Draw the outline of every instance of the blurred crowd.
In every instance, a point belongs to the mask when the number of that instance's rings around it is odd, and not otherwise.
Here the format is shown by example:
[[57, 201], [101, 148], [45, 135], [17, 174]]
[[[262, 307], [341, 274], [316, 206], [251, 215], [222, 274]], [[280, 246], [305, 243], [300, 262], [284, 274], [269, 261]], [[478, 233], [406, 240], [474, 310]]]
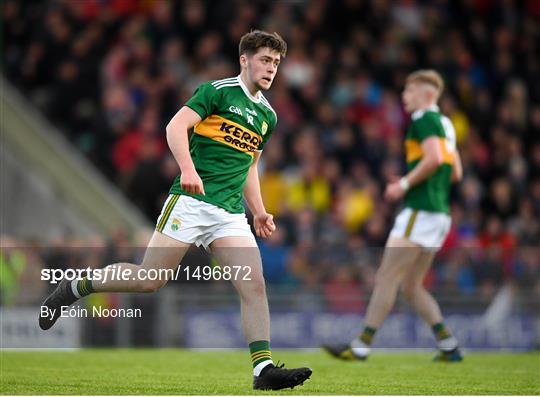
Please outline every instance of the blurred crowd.
[[[383, 246], [397, 209], [381, 199], [386, 181], [405, 172], [403, 138], [409, 119], [401, 104], [400, 95], [406, 75], [419, 68], [434, 68], [443, 74], [447, 87], [440, 101], [441, 111], [453, 120], [464, 168], [464, 181], [452, 189], [453, 228], [428, 282], [438, 285], [448, 285], [464, 292], [495, 285], [504, 279], [540, 280], [538, 257], [526, 249], [540, 244], [540, 1], [442, 0], [427, 2], [411, 0], [275, 1], [227, 1], [219, 2], [148, 0], [19, 1], [7, 0], [2, 4], [3, 73], [67, 135], [68, 139], [133, 200], [150, 219], [156, 220], [178, 168], [167, 147], [164, 126], [203, 81], [238, 75], [238, 43], [241, 36], [253, 28], [279, 32], [288, 41], [289, 51], [267, 96], [278, 115], [278, 124], [261, 160], [262, 190], [267, 210], [275, 215], [279, 231], [260, 245], [270, 282], [349, 282], [353, 285], [369, 280], [376, 262], [370, 250]], [[479, 247], [486, 253], [480, 261], [468, 258]]]
[[[384, 247], [361, 247], [360, 238], [350, 239], [341, 247], [325, 247], [302, 254], [297, 247], [261, 244], [265, 278], [271, 295], [289, 296], [291, 300], [287, 304], [303, 302], [302, 307], [340, 311], [362, 311], [373, 288], [375, 272], [383, 253]], [[56, 287], [53, 277], [58, 281], [63, 275], [52, 271], [74, 269], [97, 269], [112, 263], [141, 263], [149, 235], [140, 235], [136, 245], [122, 230], [118, 230], [106, 239], [96, 237], [89, 239], [61, 238], [49, 242], [37, 241], [23, 241], [5, 236], [1, 237], [0, 266], [0, 306], [39, 304]], [[540, 247], [521, 247], [510, 250], [496, 248], [464, 247], [442, 250], [426, 279], [425, 286], [443, 300], [443, 306], [453, 305], [461, 310], [465, 308], [463, 304], [468, 301], [467, 308], [472, 310], [484, 307], [493, 300], [503, 285], [513, 285], [527, 308], [540, 301], [540, 268], [537, 261], [540, 256]], [[208, 298], [215, 296], [218, 303], [222, 293], [233, 290], [215, 274], [212, 278], [206, 277], [203, 268], [216, 264], [210, 254], [201, 248], [192, 247], [181, 262], [183, 266], [168, 283], [185, 286], [197, 283], [197, 291]], [[92, 296], [92, 303], [115, 304], [118, 298], [115, 294], [104, 296], [100, 294]], [[511, 278], [504, 276], [508, 269], [513, 273]], [[75, 273], [71, 272], [65, 277], [75, 278]], [[190, 277], [186, 273], [185, 267], [189, 267]]]

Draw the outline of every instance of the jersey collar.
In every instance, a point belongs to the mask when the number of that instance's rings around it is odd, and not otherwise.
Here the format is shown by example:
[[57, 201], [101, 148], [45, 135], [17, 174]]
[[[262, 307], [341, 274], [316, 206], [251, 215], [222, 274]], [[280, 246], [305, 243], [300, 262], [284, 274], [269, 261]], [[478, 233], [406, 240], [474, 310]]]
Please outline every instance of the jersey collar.
[[436, 105], [434, 104], [428, 107], [428, 108], [416, 110], [416, 111], [412, 113], [411, 118], [414, 120], [416, 120], [422, 117], [425, 112], [430, 111], [435, 112], [439, 112], [439, 107]]
[[241, 78], [239, 74], [237, 77], [237, 81], [238, 80], [240, 86], [244, 92], [247, 97], [253, 102], [258, 103], [261, 101], [261, 93], [262, 92], [258, 91], [256, 96], [254, 96], [251, 94]]

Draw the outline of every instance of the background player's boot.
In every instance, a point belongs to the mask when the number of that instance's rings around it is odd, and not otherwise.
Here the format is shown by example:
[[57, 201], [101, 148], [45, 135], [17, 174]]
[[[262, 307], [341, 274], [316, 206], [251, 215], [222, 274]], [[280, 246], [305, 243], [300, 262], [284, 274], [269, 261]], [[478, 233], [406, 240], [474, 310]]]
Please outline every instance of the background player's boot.
[[438, 341], [438, 345], [439, 351], [435, 357], [434, 356], [434, 361], [447, 362], [458, 362], [463, 360], [463, 357], [459, 349], [458, 341], [455, 337], [451, 336], [449, 337]]
[[302, 385], [305, 380], [309, 379], [312, 373], [311, 368], [304, 368], [288, 369], [284, 368], [284, 364], [277, 366], [270, 364], [262, 370], [259, 376], [254, 376], [253, 388], [257, 390], [278, 390], [286, 388], [293, 388], [298, 385]]
[[326, 344], [321, 346], [323, 349], [333, 356], [339, 359], [349, 361], [353, 361], [357, 360], [364, 361], [367, 359], [370, 352], [370, 347], [357, 347], [353, 348], [350, 344]]
[[47, 308], [47, 314], [44, 316], [40, 307], [39, 325], [42, 330], [47, 330], [53, 326], [61, 314], [61, 306], [70, 306], [79, 299], [73, 293], [71, 285], [71, 281], [64, 279], [59, 283], [57, 287], [46, 299], [41, 306]]
[[433, 361], [442, 362], [459, 362], [463, 360], [463, 357], [459, 349], [460, 348], [455, 348], [454, 350], [448, 351], [439, 350], [439, 351], [433, 359]]

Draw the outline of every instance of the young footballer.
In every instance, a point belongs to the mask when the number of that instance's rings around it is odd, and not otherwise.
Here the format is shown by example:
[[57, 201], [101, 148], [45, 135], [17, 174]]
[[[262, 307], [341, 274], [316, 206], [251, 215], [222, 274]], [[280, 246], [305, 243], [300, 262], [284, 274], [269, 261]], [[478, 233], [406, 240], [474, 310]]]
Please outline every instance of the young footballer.
[[[240, 297], [242, 325], [250, 350], [254, 376], [253, 389], [281, 389], [301, 385], [313, 372], [308, 368], [288, 369], [273, 364], [270, 346], [270, 319], [260, 254], [246, 217], [242, 202], [243, 196], [254, 216], [254, 226], [257, 236], [264, 238], [269, 237], [275, 229], [272, 215], [266, 212], [261, 196], [257, 166], [261, 153], [277, 122], [276, 114], [262, 93], [271, 87], [282, 57], [286, 55], [287, 45], [279, 35], [256, 30], [246, 34], [241, 38], [239, 49], [241, 73], [235, 77], [204, 83], [170, 121], [166, 129], [169, 146], [181, 170], [181, 175], [174, 181], [141, 265], [123, 263], [114, 265], [135, 272], [139, 269], [176, 269], [191, 244], [209, 246], [222, 268], [248, 264], [250, 270], [249, 274], [238, 274], [232, 281]], [[168, 281], [147, 279], [94, 281], [87, 278], [81, 280], [63, 281], [42, 305], [52, 309], [70, 305], [82, 297], [97, 292], [155, 292]], [[39, 319], [40, 327], [45, 330], [53, 326], [59, 314]], [[188, 142], [188, 132], [192, 127], [194, 132]]]
[[412, 121], [406, 135], [405, 146], [408, 174], [388, 184], [385, 191], [385, 199], [394, 202], [404, 198], [405, 207], [398, 215], [388, 238], [381, 265], [376, 274], [374, 290], [367, 310], [364, 331], [348, 345], [328, 345], [322, 346], [335, 357], [348, 360], [364, 360], [368, 357], [373, 338], [394, 305], [399, 287], [415, 310], [432, 329], [437, 340], [439, 352], [434, 359], [444, 361], [462, 361], [458, 342], [445, 325], [439, 306], [432, 296], [423, 286], [423, 281], [436, 253], [444, 242], [451, 225], [449, 213], [449, 195], [451, 183], [462, 179], [461, 161], [456, 148], [455, 132], [451, 121], [440, 113], [436, 104], [443, 90], [443, 81], [438, 72], [431, 70], [419, 70], [408, 76], [402, 98], [406, 111], [411, 113]]

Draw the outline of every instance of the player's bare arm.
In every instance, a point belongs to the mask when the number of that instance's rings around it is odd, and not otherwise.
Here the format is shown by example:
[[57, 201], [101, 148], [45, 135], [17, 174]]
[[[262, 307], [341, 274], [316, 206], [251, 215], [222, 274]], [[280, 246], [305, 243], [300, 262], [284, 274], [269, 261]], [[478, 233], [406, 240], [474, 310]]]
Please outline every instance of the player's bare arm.
[[385, 192], [385, 198], [390, 201], [396, 201], [402, 199], [408, 188], [419, 184], [431, 176], [443, 162], [443, 158], [442, 151], [440, 147], [440, 141], [438, 137], [434, 136], [425, 139], [422, 143], [422, 150], [424, 154], [420, 162], [406, 175], [403, 178], [393, 181], [387, 185]]
[[454, 156], [454, 162], [452, 168], [452, 183], [456, 183], [461, 181], [463, 177], [463, 171], [461, 159], [458, 150], [456, 150]]
[[180, 168], [181, 172], [180, 184], [182, 189], [191, 194], [205, 194], [203, 183], [196, 170], [189, 151], [188, 130], [201, 121], [201, 117], [194, 111], [185, 105], [175, 114], [166, 127], [168, 145], [176, 160]]
[[272, 215], [267, 213], [263, 202], [260, 188], [260, 184], [257, 165], [261, 155], [261, 151], [255, 151], [253, 162], [249, 170], [243, 192], [248, 206], [254, 216], [254, 225], [257, 236], [265, 238], [269, 237], [275, 230], [275, 226]]

